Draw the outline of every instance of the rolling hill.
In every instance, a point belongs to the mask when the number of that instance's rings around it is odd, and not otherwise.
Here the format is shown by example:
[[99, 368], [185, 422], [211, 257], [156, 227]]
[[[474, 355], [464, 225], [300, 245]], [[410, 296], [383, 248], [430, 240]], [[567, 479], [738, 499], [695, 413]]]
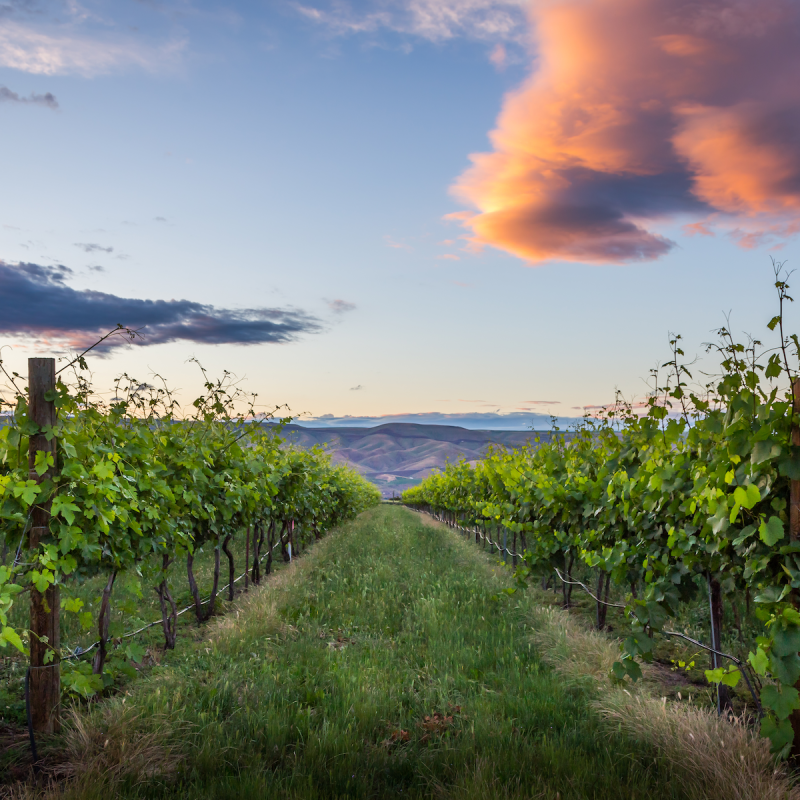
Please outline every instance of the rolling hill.
[[491, 444], [514, 448], [523, 446], [538, 437], [546, 438], [550, 434], [531, 431], [492, 431], [470, 430], [453, 426], [406, 423], [390, 423], [370, 428], [314, 428], [291, 424], [284, 429], [284, 435], [289, 442], [304, 447], [322, 445], [332, 453], [334, 461], [350, 464], [380, 488], [384, 496], [392, 496], [419, 482], [433, 470], [443, 468], [447, 462], [455, 462], [462, 458], [473, 462], [482, 458]]

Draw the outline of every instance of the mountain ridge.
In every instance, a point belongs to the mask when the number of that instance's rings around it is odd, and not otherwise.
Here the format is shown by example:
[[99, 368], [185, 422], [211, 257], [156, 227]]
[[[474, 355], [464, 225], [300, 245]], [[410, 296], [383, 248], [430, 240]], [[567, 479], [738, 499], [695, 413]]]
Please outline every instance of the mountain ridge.
[[386, 423], [375, 427], [317, 428], [288, 423], [283, 429], [283, 436], [289, 444], [301, 447], [324, 446], [331, 454], [335, 463], [347, 463], [377, 485], [385, 496], [392, 496], [421, 481], [435, 470], [444, 468], [447, 462], [456, 462], [462, 458], [473, 463], [483, 458], [491, 445], [514, 449], [535, 443], [536, 438], [549, 439], [550, 432], [473, 430], [454, 426], [413, 423]]

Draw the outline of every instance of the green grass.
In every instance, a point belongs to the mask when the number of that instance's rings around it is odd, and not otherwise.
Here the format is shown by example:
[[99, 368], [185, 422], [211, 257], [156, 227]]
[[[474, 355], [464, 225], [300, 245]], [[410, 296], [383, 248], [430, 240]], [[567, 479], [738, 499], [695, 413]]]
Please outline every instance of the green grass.
[[[501, 593], [510, 577], [470, 543], [440, 526], [430, 526], [405, 509], [381, 505], [312, 548], [307, 555], [210, 627], [208, 635], [117, 697], [100, 704], [65, 737], [76, 778], [68, 790], [69, 797], [314, 798], [450, 797], [467, 798], [680, 798], [680, 789], [651, 749], [613, 732], [590, 711], [591, 698], [543, 665], [532, 645], [523, 601]], [[425, 728], [425, 718], [438, 713], [453, 719]]]
[[[161, 579], [159, 573], [161, 557], [153, 557], [140, 564], [140, 570], [121, 574], [115, 582], [111, 600], [109, 633], [112, 640], [161, 618], [159, 602], [154, 587]], [[60, 618], [62, 648], [73, 652], [78, 645], [84, 650], [98, 640], [97, 617], [107, 576], [99, 575], [79, 581], [69, 580], [61, 591], [61, 598], [76, 597], [84, 602], [83, 611], [91, 612], [92, 624], [88, 629], [81, 626], [78, 614], [62, 612]], [[23, 683], [28, 659], [8, 648], [0, 659], [0, 724], [25, 725]], [[179, 611], [194, 603], [189, 588], [185, 558], [173, 562], [167, 570], [170, 589]], [[143, 664], [136, 667], [145, 669], [162, 660], [164, 637], [160, 623], [137, 635], [134, 641], [146, 652]], [[209, 596], [213, 581], [213, 545], [207, 545], [196, 552], [194, 571], [203, 601]], [[193, 608], [177, 618], [177, 649], [180, 654], [198, 635], [198, 625]], [[235, 560], [237, 578], [243, 573], [245, 562], [245, 536], [243, 531], [229, 544]], [[10, 624], [20, 629], [27, 628], [29, 609], [26, 595], [12, 609]], [[113, 660], [108, 668], [114, 679], [114, 690], [127, 683], [126, 674], [114, 669]], [[219, 593], [216, 600], [216, 610], [224, 614], [230, 607], [226, 590]], [[220, 588], [228, 584], [228, 563], [226, 555], [221, 554]], [[284, 567], [279, 546], [273, 551], [272, 572], [278, 571]], [[243, 590], [244, 579], [234, 586], [237, 594]], [[0, 772], [5, 764], [0, 753]], [[83, 658], [91, 661], [93, 651]], [[165, 658], [169, 662], [174, 654], [168, 653]], [[123, 645], [133, 640], [125, 639]]]

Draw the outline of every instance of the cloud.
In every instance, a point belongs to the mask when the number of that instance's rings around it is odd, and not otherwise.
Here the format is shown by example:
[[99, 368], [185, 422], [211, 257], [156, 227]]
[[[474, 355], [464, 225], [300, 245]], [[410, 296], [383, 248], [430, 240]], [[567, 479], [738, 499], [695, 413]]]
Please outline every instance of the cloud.
[[154, 221], [165, 223], [167, 222], [167, 219], [165, 217], [161, 216], [156, 216], [154, 219]]
[[364, 387], [360, 384], [354, 387], [351, 387], [350, 391], [360, 391], [364, 389]]
[[48, 75], [74, 74], [90, 77], [132, 67], [140, 68], [155, 74], [176, 65], [186, 45], [185, 40], [174, 40], [155, 46], [143, 43], [138, 39], [128, 36], [111, 35], [106, 32], [95, 34], [81, 30], [80, 26], [86, 18], [77, 14], [72, 22], [55, 27], [51, 31], [6, 19], [0, 27], [0, 66], [33, 74]]
[[508, 58], [506, 49], [502, 42], [498, 42], [492, 50], [489, 56], [489, 60], [497, 69], [501, 71], [505, 69], [507, 62], [507, 58]]
[[411, 250], [412, 248], [408, 245], [404, 243], [399, 243], [394, 241], [391, 236], [387, 235], [383, 237], [389, 247], [396, 249], [400, 249]]
[[518, 38], [524, 29], [524, 0], [381, 0], [369, 3], [369, 10], [360, 12], [350, 3], [340, 1], [328, 3], [328, 9], [296, 3], [295, 9], [306, 18], [325, 27], [334, 35], [378, 33], [382, 29], [417, 37], [433, 42], [440, 42], [460, 37], [481, 41], [512, 40]]
[[340, 299], [333, 299], [335, 300], [326, 301], [330, 309], [335, 313], [340, 314], [355, 310], [357, 308], [356, 304]]
[[457, 255], [448, 253], [449, 254], [442, 254], [436, 257], [438, 261], [439, 260], [453, 260], [457, 261], [461, 258]]
[[55, 110], [59, 108], [59, 104], [55, 96], [50, 92], [43, 94], [36, 94], [32, 92], [28, 97], [21, 96], [4, 86], [0, 86], [0, 102], [10, 102], [23, 104], [38, 105], [44, 106]]
[[698, 235], [712, 237], [716, 234], [709, 228], [708, 223], [702, 222], [695, 222], [697, 223], [692, 223], [682, 226], [682, 231], [686, 236], [690, 237]]
[[33, 336], [67, 342], [74, 347], [89, 344], [119, 323], [142, 332], [145, 344], [157, 344], [180, 340], [209, 344], [235, 343], [240, 344], [284, 343], [295, 341], [300, 334], [320, 332], [321, 326], [317, 319], [301, 311], [289, 309], [259, 308], [232, 310], [185, 300], [148, 300], [125, 298], [91, 290], [75, 290], [64, 283], [74, 273], [63, 265], [48, 267], [32, 263], [9, 264], [0, 260], [0, 334], [16, 336]]
[[800, 85], [794, 77], [800, 72], [800, 5], [794, 0], [704, 0], [531, 0], [529, 8], [536, 54], [532, 73], [522, 86], [506, 95], [495, 130], [491, 131], [492, 152], [471, 155], [472, 165], [455, 183], [452, 193], [475, 210], [450, 216], [471, 231], [474, 245], [491, 245], [536, 264], [552, 260], [607, 263], [654, 260], [668, 252], [675, 244], [659, 233], [659, 226], [686, 218], [699, 234], [710, 217], [720, 226], [741, 230], [740, 245], [779, 240], [797, 233], [800, 210]]
[[114, 248], [110, 246], [106, 247], [95, 243], [75, 243], [75, 246], [81, 249], [87, 253], [98, 252], [113, 253]]

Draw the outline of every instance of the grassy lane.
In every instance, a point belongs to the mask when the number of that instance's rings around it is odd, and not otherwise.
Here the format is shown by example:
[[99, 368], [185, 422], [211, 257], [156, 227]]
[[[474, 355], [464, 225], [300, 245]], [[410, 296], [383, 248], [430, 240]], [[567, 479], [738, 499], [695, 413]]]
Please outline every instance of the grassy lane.
[[516, 599], [500, 593], [509, 577], [494, 574], [490, 561], [471, 544], [401, 508], [381, 507], [368, 512], [315, 547], [308, 555], [212, 627], [209, 638], [183, 657], [99, 708], [71, 734], [72, 759], [80, 774], [68, 793], [72, 797], [305, 798], [455, 797], [460, 798], [678, 798], [680, 791], [647, 749], [607, 731], [589, 709], [589, 699], [539, 662]]

